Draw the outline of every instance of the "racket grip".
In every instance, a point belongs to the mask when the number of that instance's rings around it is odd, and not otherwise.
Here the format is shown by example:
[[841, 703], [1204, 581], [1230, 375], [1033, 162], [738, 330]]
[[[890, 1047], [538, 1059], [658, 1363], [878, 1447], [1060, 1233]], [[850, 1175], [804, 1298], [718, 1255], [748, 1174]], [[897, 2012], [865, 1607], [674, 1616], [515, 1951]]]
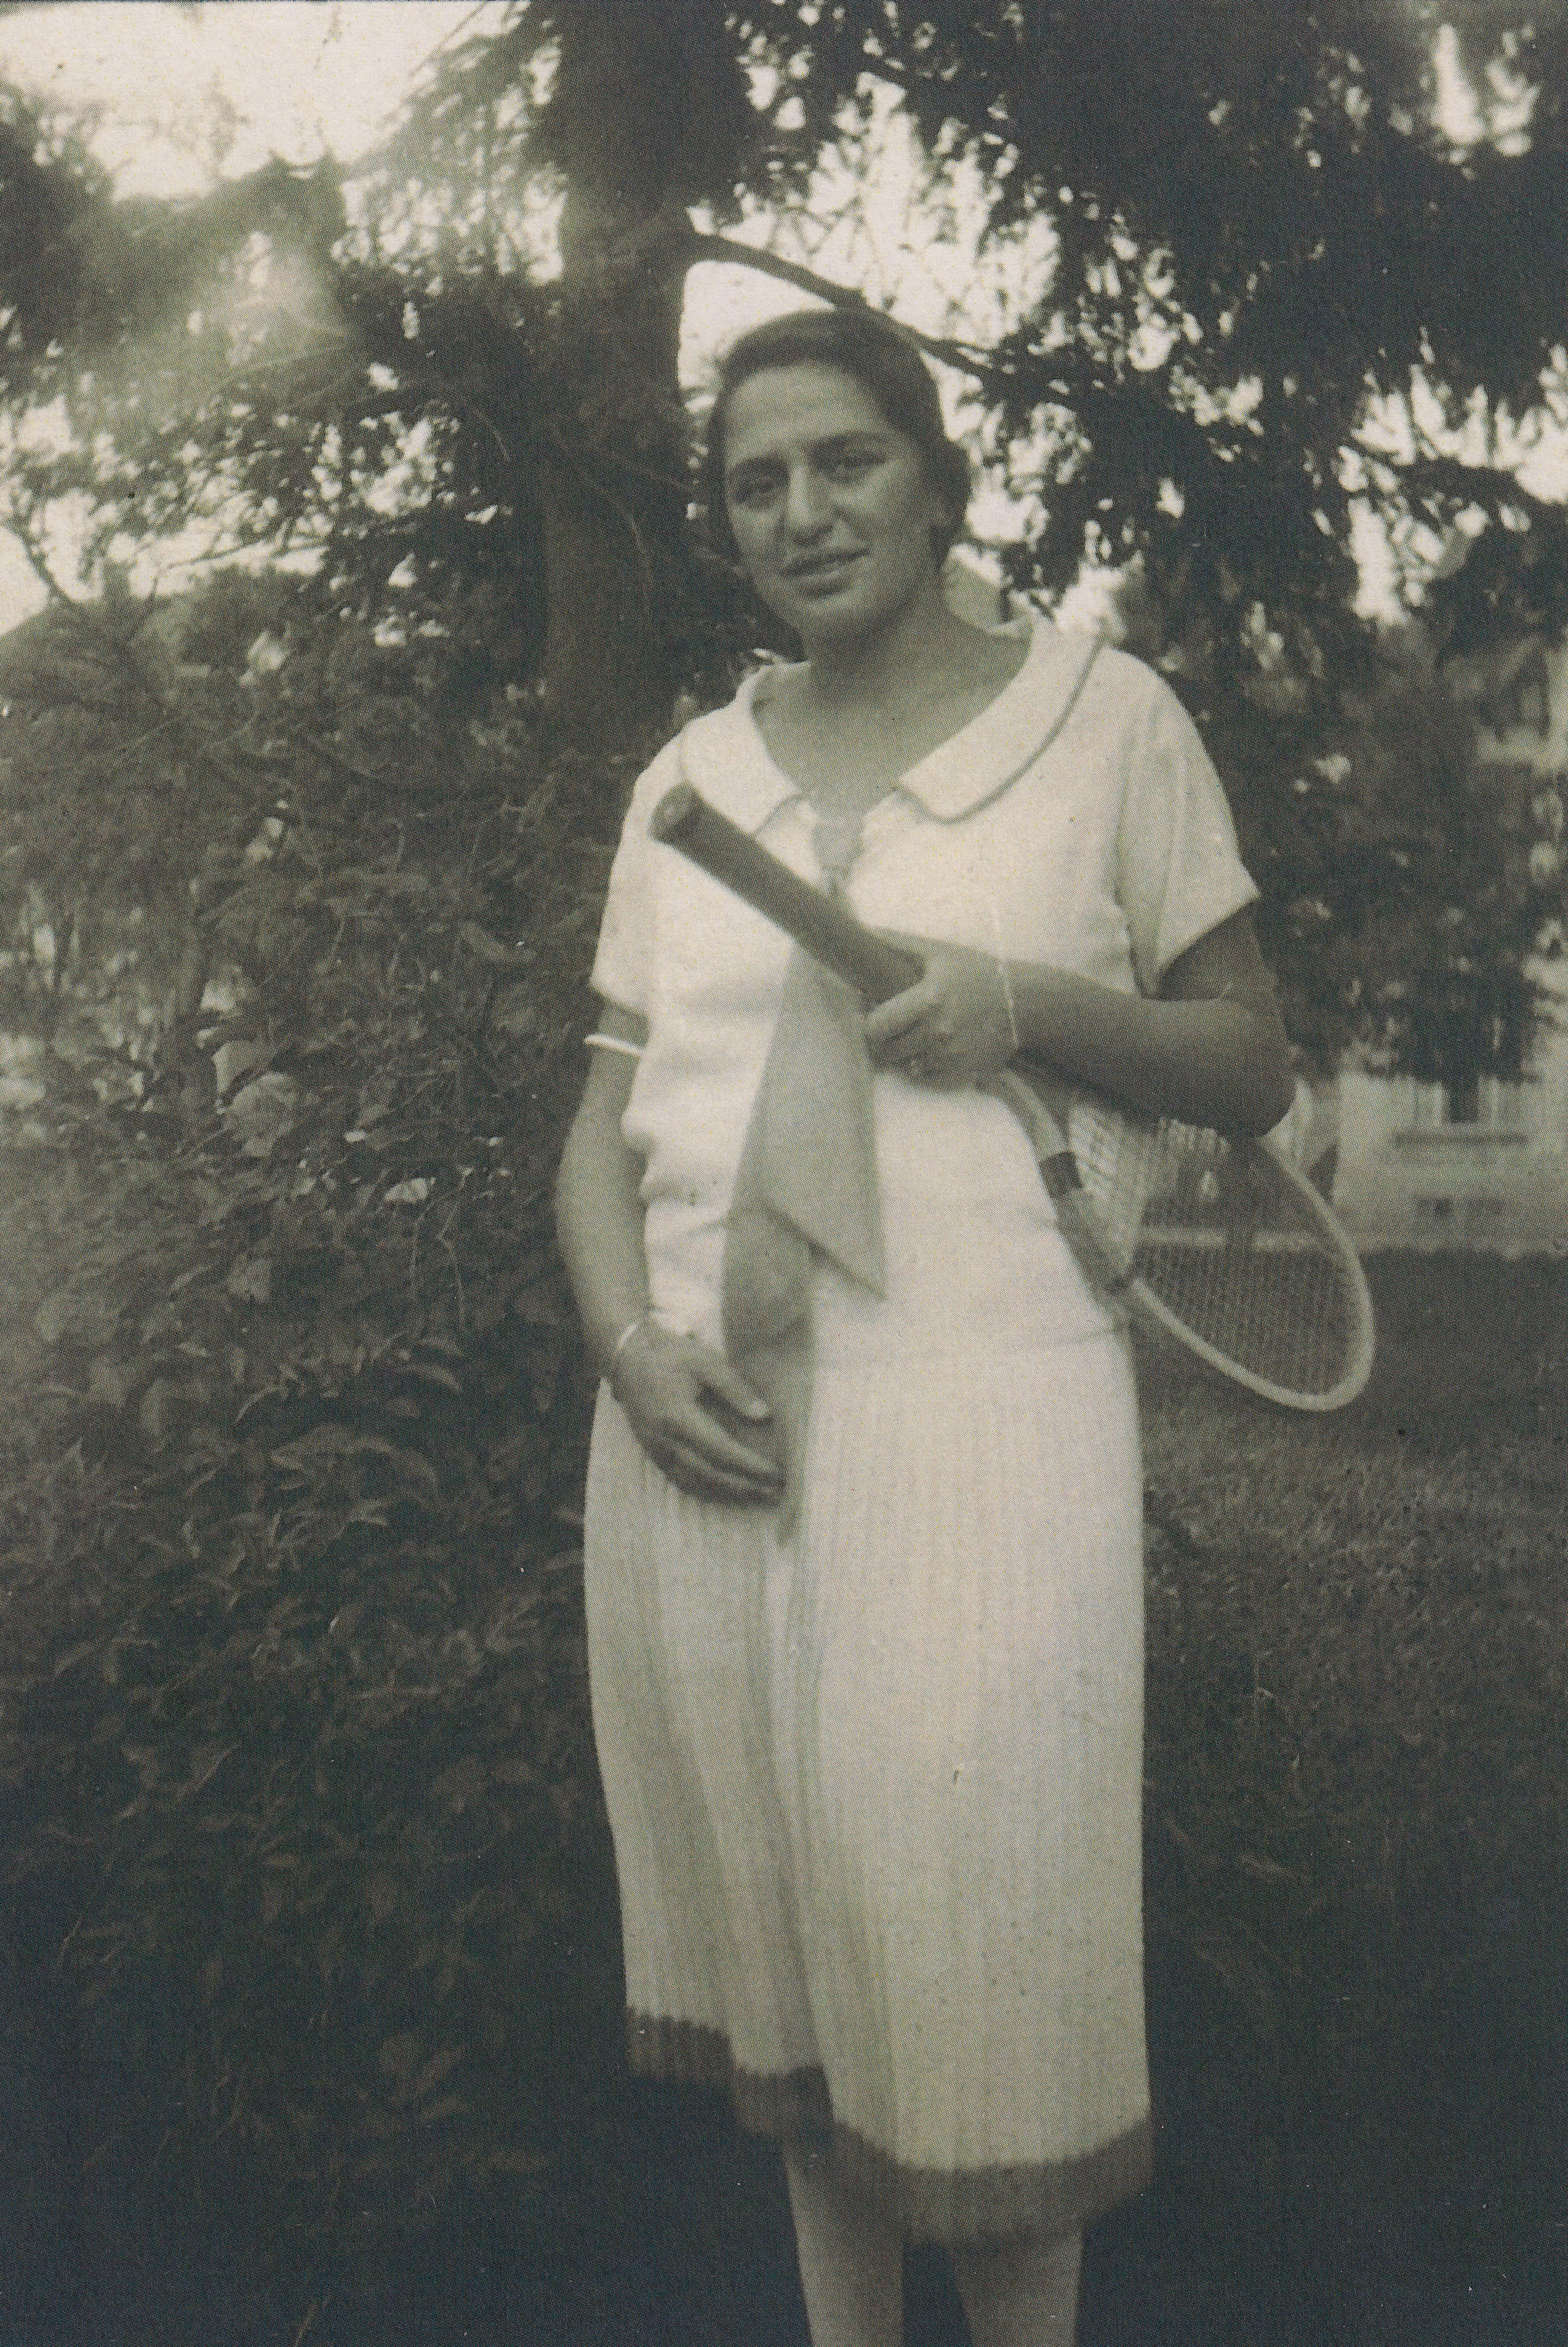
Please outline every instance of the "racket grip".
[[682, 781], [663, 796], [652, 814], [650, 828], [652, 837], [676, 848], [789, 934], [804, 950], [845, 980], [873, 1008], [904, 990], [920, 978], [924, 966], [918, 955], [886, 942], [864, 927], [842, 903], [802, 878], [750, 835], [702, 799], [691, 784]]
[[1111, 1247], [1081, 1182], [1075, 1158], [1068, 1152], [1064, 1162], [1071, 1174], [1052, 1180], [1052, 1175], [1062, 1161], [1043, 1169], [1062, 1234], [1081, 1267], [1097, 1287], [1111, 1296], [1120, 1296], [1129, 1286], [1132, 1275], [1132, 1263], [1119, 1259]]
[[1063, 1085], [1039, 1068], [1014, 1061], [986, 1086], [1016, 1117], [1030, 1141], [1044, 1186], [1055, 1210], [1059, 1230], [1087, 1276], [1102, 1294], [1115, 1297], [1127, 1289], [1132, 1276], [1132, 1255], [1119, 1254], [1104, 1229], [1083, 1182], [1079, 1163], [1068, 1138], [1069, 1104]]

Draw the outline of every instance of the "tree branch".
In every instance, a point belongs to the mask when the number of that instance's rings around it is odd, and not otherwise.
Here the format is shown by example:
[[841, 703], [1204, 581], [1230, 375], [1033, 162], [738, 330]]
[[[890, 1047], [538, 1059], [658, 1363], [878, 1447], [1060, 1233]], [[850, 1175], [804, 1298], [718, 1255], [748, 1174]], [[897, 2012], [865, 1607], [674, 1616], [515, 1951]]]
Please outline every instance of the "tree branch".
[[[189, 717], [156, 676], [137, 659], [131, 641], [104, 622], [100, 606], [70, 595], [56, 579], [31, 520], [13, 511], [6, 516], [6, 525], [20, 542], [30, 563], [59, 609], [67, 613], [77, 641], [93, 655], [118, 669], [159, 719], [159, 729], [168, 728], [186, 752], [228, 789], [237, 793], [245, 804], [248, 821], [253, 825], [275, 796], [275, 786], [251, 807], [252, 793], [218, 743], [201, 725]], [[51, 700], [70, 699], [77, 706], [94, 708], [77, 692], [52, 692]], [[144, 620], [150, 613], [154, 599], [149, 597], [140, 614]], [[109, 714], [109, 707], [94, 713]]]
[[21, 516], [13, 505], [4, 515], [4, 525], [17, 540], [29, 565], [45, 589], [50, 600], [74, 610], [80, 610], [82, 605], [56, 579], [39, 542], [31, 521]]
[[[803, 264], [717, 234], [691, 230], [682, 241], [682, 249], [691, 264], [700, 261], [745, 266], [792, 285], [843, 309], [859, 310], [883, 317], [860, 293], [827, 279]], [[989, 384], [1006, 380], [1005, 372], [989, 354], [969, 344], [927, 334], [898, 321], [892, 321], [911, 342], [939, 362]]]

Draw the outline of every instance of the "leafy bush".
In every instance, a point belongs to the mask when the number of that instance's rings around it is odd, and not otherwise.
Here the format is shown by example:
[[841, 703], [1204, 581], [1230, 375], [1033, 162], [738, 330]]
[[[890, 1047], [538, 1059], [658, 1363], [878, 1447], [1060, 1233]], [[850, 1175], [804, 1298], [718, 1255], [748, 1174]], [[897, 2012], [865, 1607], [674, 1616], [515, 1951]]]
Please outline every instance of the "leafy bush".
[[46, 1374], [15, 1431], [2, 1537], [12, 1571], [0, 1652], [4, 1779], [26, 1829], [11, 1879], [38, 1908], [65, 1901], [74, 1920], [59, 1956], [97, 2055], [127, 2082], [119, 2117], [206, 2208], [265, 2210], [268, 2235], [343, 2255], [386, 2227], [472, 2212], [548, 2169], [553, 2112], [584, 2049], [574, 2015], [608, 2010], [615, 1960], [611, 1934], [580, 1952], [601, 1859], [582, 1662], [577, 1518], [588, 1398], [548, 1226], [553, 1162], [579, 1075], [588, 961], [618, 813], [619, 777], [540, 760], [528, 706], [504, 699], [479, 716], [443, 691], [456, 657], [451, 636], [390, 645], [300, 600], [277, 615], [286, 655], [269, 673], [242, 671], [251, 611], [231, 588], [200, 606], [208, 701], [227, 692], [241, 744], [266, 767], [266, 811], [206, 855], [195, 915], [210, 983], [189, 1040], [171, 1018], [128, 1086], [112, 1041], [93, 1039], [90, 972], [80, 979], [73, 1079], [32, 1162], [56, 1274], [34, 1317]]

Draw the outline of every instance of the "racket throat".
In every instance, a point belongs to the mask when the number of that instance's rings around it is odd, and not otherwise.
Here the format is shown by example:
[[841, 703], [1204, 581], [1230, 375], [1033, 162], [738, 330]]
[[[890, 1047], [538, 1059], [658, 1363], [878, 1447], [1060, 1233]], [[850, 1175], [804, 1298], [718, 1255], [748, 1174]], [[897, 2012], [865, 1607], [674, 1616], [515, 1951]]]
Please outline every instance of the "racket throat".
[[1073, 1192], [1081, 1193], [1083, 1186], [1076, 1159], [1070, 1148], [1046, 1154], [1039, 1154], [1038, 1161], [1045, 1187], [1053, 1203], [1058, 1203]]
[[1118, 1259], [1110, 1246], [1084, 1185], [1074, 1158], [1069, 1152], [1066, 1160], [1068, 1172], [1060, 1189], [1046, 1182], [1062, 1233], [1093, 1285], [1111, 1299], [1120, 1298], [1130, 1286], [1133, 1275], [1132, 1265]]

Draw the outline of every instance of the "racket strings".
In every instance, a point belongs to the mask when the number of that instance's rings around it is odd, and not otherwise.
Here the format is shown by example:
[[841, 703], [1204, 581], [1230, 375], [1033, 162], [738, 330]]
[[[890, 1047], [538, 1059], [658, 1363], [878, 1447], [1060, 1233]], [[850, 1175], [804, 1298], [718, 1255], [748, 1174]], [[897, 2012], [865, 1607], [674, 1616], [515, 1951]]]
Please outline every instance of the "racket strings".
[[[1176, 1234], [1149, 1234], [1138, 1259], [1138, 1276], [1193, 1332], [1240, 1366], [1270, 1382], [1306, 1394], [1327, 1393], [1338, 1385], [1349, 1356], [1355, 1330], [1333, 1267], [1308, 1244], [1294, 1255], [1245, 1248], [1222, 1250], [1204, 1259]], [[1235, 1269], [1238, 1254], [1246, 1266], [1244, 1275]]]
[[1111, 1250], [1193, 1334], [1258, 1378], [1306, 1396], [1335, 1391], [1355, 1354], [1360, 1332], [1357, 1294], [1333, 1244], [1286, 1181], [1271, 1179], [1269, 1161], [1254, 1149], [1235, 1150], [1221, 1134], [1173, 1122], [1147, 1126], [1087, 1104], [1073, 1107], [1071, 1138], [1083, 1183], [1094, 1204]]
[[1092, 1201], [1109, 1253], [1123, 1275], [1132, 1268], [1141, 1228], [1157, 1174], [1165, 1128], [1125, 1118], [1081, 1097], [1072, 1102], [1068, 1122], [1068, 1137], [1084, 1187]]

